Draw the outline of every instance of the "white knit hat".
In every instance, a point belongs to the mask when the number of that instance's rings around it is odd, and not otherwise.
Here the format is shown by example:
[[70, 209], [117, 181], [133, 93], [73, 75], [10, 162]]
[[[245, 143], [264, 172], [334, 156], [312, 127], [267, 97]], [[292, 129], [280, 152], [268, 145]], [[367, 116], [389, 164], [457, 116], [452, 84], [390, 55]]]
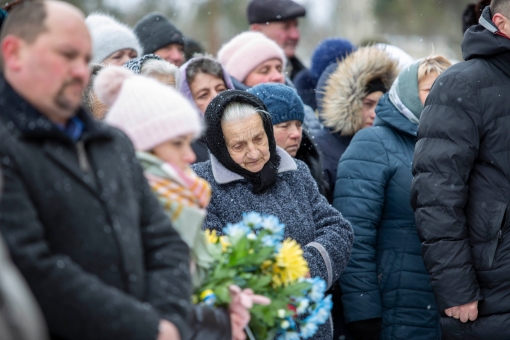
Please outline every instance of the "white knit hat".
[[242, 82], [243, 82], [250, 72], [254, 70], [257, 66], [270, 59], [280, 59], [284, 70], [286, 60], [284, 52], [274, 41], [268, 38], [260, 32], [249, 31], [240, 34], [231, 39], [228, 43], [224, 44], [218, 53], [218, 60], [224, 67], [229, 75]]
[[129, 48], [135, 50], [139, 57], [142, 53], [142, 49], [138, 39], [132, 29], [116, 20], [116, 19], [108, 15], [100, 13], [93, 13], [88, 16], [85, 21], [91, 35], [93, 48], [93, 55], [92, 62], [97, 63], [101, 63], [108, 57], [115, 52], [120, 50]]
[[117, 66], [109, 66], [100, 71], [94, 82], [94, 92], [99, 100], [111, 108], [104, 120], [109, 124], [118, 128], [126, 133], [133, 143], [136, 150], [147, 151], [173, 138], [191, 133], [197, 138], [201, 131], [201, 124], [198, 114], [191, 104], [176, 90], [153, 79], [140, 75], [136, 75], [131, 71], [125, 68]]

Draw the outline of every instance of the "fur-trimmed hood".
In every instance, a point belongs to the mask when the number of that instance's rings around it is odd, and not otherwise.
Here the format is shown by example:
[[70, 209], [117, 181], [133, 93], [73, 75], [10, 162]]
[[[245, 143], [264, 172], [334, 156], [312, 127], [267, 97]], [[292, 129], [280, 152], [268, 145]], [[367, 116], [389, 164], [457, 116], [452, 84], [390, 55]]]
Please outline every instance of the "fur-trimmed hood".
[[344, 136], [352, 136], [363, 127], [362, 106], [363, 99], [367, 96], [366, 89], [367, 85], [374, 79], [380, 78], [388, 90], [398, 74], [398, 64], [391, 57], [388, 53], [375, 46], [367, 46], [359, 49], [348, 56], [342, 61], [328, 79], [324, 88], [323, 109], [320, 115], [324, 125], [335, 132], [339, 132]]

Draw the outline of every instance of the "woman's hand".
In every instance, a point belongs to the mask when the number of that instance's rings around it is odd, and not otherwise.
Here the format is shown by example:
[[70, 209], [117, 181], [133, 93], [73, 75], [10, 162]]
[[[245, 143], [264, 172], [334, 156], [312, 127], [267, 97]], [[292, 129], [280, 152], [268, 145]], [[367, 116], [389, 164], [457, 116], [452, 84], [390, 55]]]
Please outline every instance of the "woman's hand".
[[268, 305], [272, 302], [269, 298], [259, 295], [255, 295], [251, 289], [247, 289], [241, 290], [238, 286], [232, 285], [230, 288], [231, 302], [229, 306], [229, 310], [231, 319], [232, 335], [232, 340], [242, 340], [247, 339], [243, 329], [249, 324], [250, 316], [249, 309], [252, 309], [253, 304]]

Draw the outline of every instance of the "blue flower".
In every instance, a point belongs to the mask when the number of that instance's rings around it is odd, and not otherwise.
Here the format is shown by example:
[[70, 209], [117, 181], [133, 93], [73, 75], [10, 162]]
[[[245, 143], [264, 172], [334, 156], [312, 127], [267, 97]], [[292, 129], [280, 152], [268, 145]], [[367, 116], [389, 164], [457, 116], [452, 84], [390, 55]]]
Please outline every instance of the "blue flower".
[[228, 236], [233, 239], [239, 239], [244, 236], [251, 232], [251, 229], [245, 225], [241, 223], [236, 223], [238, 224], [229, 224], [224, 228], [223, 229], [224, 234]]
[[328, 319], [333, 305], [331, 295], [328, 295], [321, 301], [320, 302], [310, 316], [305, 319], [305, 322], [309, 322], [314, 323], [320, 325], [325, 323]]
[[318, 325], [316, 323], [312, 322], [307, 322], [305, 319], [305, 323], [301, 325], [301, 330], [300, 335], [305, 339], [307, 339], [311, 337], [316, 333], [318, 329]]
[[258, 228], [262, 222], [262, 217], [259, 213], [255, 212], [250, 212], [248, 213], [244, 213], [243, 216], [243, 223], [248, 226], [254, 229]]
[[272, 235], [266, 235], [262, 237], [261, 240], [264, 246], [269, 247], [275, 247], [275, 248], [281, 245], [280, 240]]
[[267, 230], [273, 234], [276, 235], [282, 239], [284, 234], [285, 229], [285, 225], [280, 223], [278, 218], [276, 216], [270, 215], [265, 217], [264, 217], [261, 224], [263, 229]]
[[296, 311], [298, 315], [304, 314], [307, 312], [308, 308], [310, 305], [310, 300], [306, 298], [302, 298], [304, 299], [300, 299], [297, 306]]
[[312, 287], [308, 295], [308, 296], [312, 301], [317, 302], [318, 302], [323, 299], [326, 289], [326, 285], [325, 281], [319, 278], [313, 278], [312, 281]]

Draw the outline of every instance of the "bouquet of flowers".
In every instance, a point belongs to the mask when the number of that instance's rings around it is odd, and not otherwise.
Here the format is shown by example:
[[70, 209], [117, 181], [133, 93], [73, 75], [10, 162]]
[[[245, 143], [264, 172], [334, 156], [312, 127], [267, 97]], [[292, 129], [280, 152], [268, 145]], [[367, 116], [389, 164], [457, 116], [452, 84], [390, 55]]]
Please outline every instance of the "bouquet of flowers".
[[236, 285], [243, 289], [249, 288], [256, 294], [263, 295], [271, 299], [271, 305], [254, 305], [250, 312], [251, 316], [248, 333], [252, 332], [256, 339], [282, 339], [289, 340], [308, 339], [316, 333], [319, 326], [328, 320], [332, 306], [331, 296], [325, 297], [326, 283], [318, 278], [305, 278], [310, 273], [300, 245], [295, 240], [289, 239], [283, 240], [285, 226], [274, 216], [263, 216], [254, 212], [244, 214], [242, 222], [227, 225], [223, 230], [223, 236], [218, 236], [215, 231], [206, 233], [210, 250], [214, 260], [207, 277], [194, 297], [196, 302], [216, 306], [226, 306], [230, 303], [229, 285]]

